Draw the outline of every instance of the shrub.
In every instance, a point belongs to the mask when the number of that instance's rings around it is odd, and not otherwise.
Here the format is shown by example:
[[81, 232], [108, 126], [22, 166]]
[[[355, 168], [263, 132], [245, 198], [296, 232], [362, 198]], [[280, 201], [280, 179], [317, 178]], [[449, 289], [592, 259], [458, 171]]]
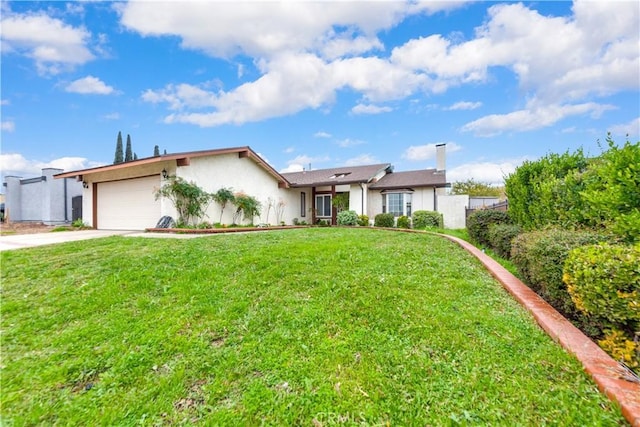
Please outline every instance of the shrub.
[[489, 245], [489, 237], [488, 239], [489, 226], [497, 224], [506, 224], [511, 222], [507, 213], [502, 211], [494, 210], [490, 210], [478, 210], [471, 214], [467, 219], [467, 228], [470, 238], [480, 245]]
[[598, 341], [599, 346], [616, 360], [624, 362], [628, 366], [632, 368], [637, 368], [640, 366], [640, 347], [629, 335], [622, 331], [614, 329], [612, 330], [608, 330], [604, 338]]
[[397, 222], [397, 227], [400, 228], [408, 229], [411, 228], [410, 225], [410, 221], [408, 217], [403, 215], [403, 216], [398, 217]]
[[342, 211], [337, 214], [337, 224], [345, 226], [353, 226], [357, 225], [358, 221], [358, 216], [356, 212], [352, 210]]
[[617, 148], [610, 136], [606, 139], [610, 148], [598, 158], [593, 161], [584, 177], [585, 188], [581, 195], [585, 202], [586, 208], [584, 214], [590, 225], [597, 226], [603, 224], [630, 243], [640, 242], [640, 141], [633, 144], [627, 141], [624, 146]]
[[394, 226], [394, 218], [393, 214], [387, 213], [376, 214], [374, 221], [374, 226], [377, 227], [382, 227], [393, 228]]
[[196, 228], [201, 229], [210, 229], [214, 228], [214, 225], [212, 223], [205, 221], [200, 223], [199, 223]]
[[366, 215], [360, 215], [358, 218], [358, 225], [361, 226], [369, 226], [369, 217]]
[[329, 220], [325, 219], [318, 219], [317, 221], [317, 225], [321, 227], [329, 227], [330, 225], [330, 224]]
[[600, 244], [581, 247], [571, 251], [564, 266], [564, 273], [563, 278], [567, 286], [568, 291], [577, 308], [586, 314], [598, 318], [607, 326], [611, 328], [637, 330], [640, 326], [640, 245], [635, 247], [619, 245]]
[[435, 228], [443, 228], [443, 217], [441, 213], [433, 211], [419, 210], [413, 213], [412, 218], [413, 227], [416, 229]]
[[501, 223], [499, 224], [491, 224], [488, 231], [488, 240], [491, 247], [498, 255], [504, 258], [509, 259], [511, 255], [512, 240], [522, 232], [522, 230], [520, 226], [512, 224]]
[[571, 250], [586, 245], [606, 241], [607, 237], [600, 233], [592, 231], [579, 231], [551, 228], [545, 230], [523, 233], [513, 239], [512, 244], [511, 259], [524, 279], [532, 289], [542, 296], [549, 303], [569, 318], [576, 318], [580, 317], [563, 281], [563, 266]]

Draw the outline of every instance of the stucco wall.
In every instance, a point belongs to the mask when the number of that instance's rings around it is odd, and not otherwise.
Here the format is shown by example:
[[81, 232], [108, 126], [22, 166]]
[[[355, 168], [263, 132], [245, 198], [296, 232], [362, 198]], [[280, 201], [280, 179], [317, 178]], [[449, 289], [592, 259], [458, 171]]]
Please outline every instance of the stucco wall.
[[[282, 220], [290, 225], [294, 217], [299, 217], [299, 191], [292, 191], [284, 189], [279, 189], [277, 180], [263, 168], [248, 158], [240, 158], [237, 153], [216, 156], [197, 158], [192, 158], [189, 166], [178, 167], [176, 171], [177, 176], [196, 183], [207, 192], [215, 193], [221, 188], [230, 188], [234, 193], [242, 192], [257, 199], [261, 204], [261, 215], [253, 219], [254, 223], [267, 222], [267, 208], [270, 198], [274, 206], [269, 212], [269, 224], [277, 224], [275, 206], [280, 203], [284, 205], [282, 211]], [[220, 222], [221, 207], [213, 201], [207, 210], [205, 219], [212, 223], [219, 222], [230, 225], [233, 221], [234, 206], [226, 206]], [[245, 219], [243, 223], [249, 223], [251, 219]], [[167, 209], [163, 214], [169, 214]]]
[[42, 222], [48, 225], [63, 224], [71, 221], [71, 199], [75, 196], [82, 194], [82, 184], [72, 179], [55, 180], [53, 175], [62, 172], [62, 169], [44, 168], [40, 177], [29, 179], [22, 179], [18, 177], [5, 177], [7, 192], [6, 210], [10, 221], [33, 221]]
[[469, 195], [439, 195], [437, 200], [438, 206], [438, 211], [443, 214], [444, 226], [446, 228], [453, 229], [466, 228], [466, 208], [469, 202]]

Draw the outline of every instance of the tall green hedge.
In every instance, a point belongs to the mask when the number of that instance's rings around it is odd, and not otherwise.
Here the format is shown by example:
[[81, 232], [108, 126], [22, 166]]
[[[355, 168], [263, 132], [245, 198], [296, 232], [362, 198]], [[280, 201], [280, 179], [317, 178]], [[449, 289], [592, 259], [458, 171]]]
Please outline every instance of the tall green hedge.
[[606, 228], [631, 243], [640, 241], [640, 142], [632, 143], [628, 141], [621, 147], [616, 146], [615, 142], [607, 136], [608, 149], [596, 157], [586, 157], [581, 149], [573, 153], [557, 154], [550, 154], [538, 160], [525, 162], [505, 179], [505, 189], [509, 202], [509, 214], [515, 223], [527, 230], [540, 229], [549, 226], [557, 226], [574, 229], [587, 227], [598, 228]]
[[490, 226], [498, 224], [507, 224], [511, 222], [509, 215], [505, 212], [496, 210], [485, 209], [487, 210], [478, 210], [472, 213], [467, 219], [467, 228], [470, 238], [481, 245], [490, 245], [489, 236], [489, 230]]
[[603, 324], [606, 337], [598, 342], [609, 354], [633, 367], [640, 367], [640, 348], [636, 341], [640, 339], [640, 245], [632, 246], [602, 244], [579, 247], [571, 251], [564, 266], [564, 279], [569, 293], [577, 308], [587, 315]]
[[586, 245], [608, 241], [608, 237], [600, 233], [589, 231], [580, 231], [552, 228], [543, 230], [524, 233], [513, 239], [512, 244], [511, 260], [515, 265], [526, 283], [554, 307], [566, 316], [573, 319], [579, 319], [582, 328], [592, 330], [585, 330], [591, 335], [597, 334], [600, 325], [590, 325], [590, 321], [581, 316], [571, 298], [563, 281], [563, 266], [571, 250]]

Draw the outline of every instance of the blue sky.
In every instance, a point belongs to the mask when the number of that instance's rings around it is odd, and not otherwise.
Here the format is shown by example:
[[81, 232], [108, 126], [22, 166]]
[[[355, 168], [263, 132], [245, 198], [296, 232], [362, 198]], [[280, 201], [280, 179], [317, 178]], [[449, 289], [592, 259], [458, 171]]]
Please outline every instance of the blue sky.
[[0, 165], [3, 175], [35, 176], [43, 166], [71, 170], [112, 163], [118, 131], [131, 136], [133, 149], [140, 158], [152, 156], [155, 144], [168, 153], [250, 145], [279, 171], [391, 162], [397, 171], [435, 167], [435, 144], [447, 143], [447, 171], [449, 182], [471, 178], [496, 184], [524, 160], [582, 147], [590, 154], [600, 153], [599, 145], [610, 131], [618, 143], [640, 139], [640, 9], [636, 1], [521, 2], [419, 2], [363, 1], [283, 2], [148, 1], [2, 2], [1, 31], [2, 46], [1, 83], [2, 143]]

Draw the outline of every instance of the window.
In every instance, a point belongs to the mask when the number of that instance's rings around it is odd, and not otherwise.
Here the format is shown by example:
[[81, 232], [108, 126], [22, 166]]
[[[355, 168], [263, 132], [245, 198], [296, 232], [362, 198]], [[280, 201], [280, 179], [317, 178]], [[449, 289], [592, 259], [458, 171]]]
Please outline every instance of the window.
[[388, 193], [383, 195], [383, 213], [390, 213], [397, 217], [405, 215], [410, 217], [412, 213], [412, 197], [411, 193]]
[[331, 195], [316, 195], [316, 211], [318, 217], [332, 217]]
[[299, 195], [301, 196], [300, 201], [300, 215], [301, 217], [305, 217], [306, 215], [306, 193], [303, 192]]

